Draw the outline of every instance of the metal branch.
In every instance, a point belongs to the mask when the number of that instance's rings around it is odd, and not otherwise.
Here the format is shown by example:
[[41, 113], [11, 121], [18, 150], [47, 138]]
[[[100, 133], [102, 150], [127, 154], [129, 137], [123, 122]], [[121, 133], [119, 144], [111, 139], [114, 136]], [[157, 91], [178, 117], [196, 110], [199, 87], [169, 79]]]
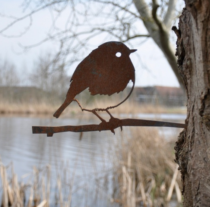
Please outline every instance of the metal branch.
[[[44, 126], [32, 126], [32, 130], [33, 134], [47, 134], [48, 137], [52, 137], [54, 135], [52, 134], [63, 132], [81, 132], [100, 131], [105, 131], [109, 130], [119, 128], [117, 127], [130, 126], [135, 126], [154, 127], [168, 127], [181, 128], [185, 128], [186, 126], [185, 124], [179, 123], [173, 123], [160, 121], [156, 121], [137, 119], [119, 119], [119, 121], [117, 122], [106, 122], [106, 124], [98, 124], [100, 125], [94, 124], [90, 125], [70, 126], [71, 125], [63, 126], [52, 127]], [[110, 128], [111, 125], [111, 129]]]

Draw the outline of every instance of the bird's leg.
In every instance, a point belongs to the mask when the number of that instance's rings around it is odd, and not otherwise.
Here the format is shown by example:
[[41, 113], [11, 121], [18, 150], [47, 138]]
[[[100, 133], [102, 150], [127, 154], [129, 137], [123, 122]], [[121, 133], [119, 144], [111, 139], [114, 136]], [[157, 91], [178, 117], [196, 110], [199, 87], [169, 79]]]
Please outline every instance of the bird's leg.
[[109, 113], [108, 109], [105, 109], [105, 111], [109, 114], [111, 118], [114, 118], [110, 112]]
[[100, 116], [96, 113], [96, 110], [90, 110], [90, 112], [91, 112], [99, 118], [102, 122], [106, 123], [106, 121]]
[[[119, 126], [120, 126], [122, 132], [122, 124], [120, 119], [114, 118], [108, 110], [109, 109], [101, 109], [95, 108], [97, 109], [89, 110], [89, 111], [96, 115], [101, 121], [100, 126], [110, 129], [113, 134], [115, 134], [115, 133], [114, 129]], [[106, 122], [103, 118], [98, 115], [96, 111], [105, 111], [109, 114], [111, 118], [110, 118], [109, 122]]]
[[[122, 131], [122, 129], [121, 120], [118, 119], [113, 117], [109, 111], [107, 110], [109, 109], [98, 109], [98, 108], [91, 110], [83, 108], [82, 107], [78, 100], [76, 99], [73, 100], [78, 104], [82, 111], [86, 111], [91, 112], [98, 117], [101, 121], [102, 122], [98, 125], [102, 126], [102, 128], [106, 128], [111, 130], [111, 132], [115, 134], [115, 133], [114, 129], [118, 126], [120, 126]], [[111, 118], [110, 118], [109, 122], [106, 121], [100, 116], [99, 115], [96, 111], [105, 111], [109, 114]]]
[[118, 123], [121, 129], [121, 132], [123, 130], [121, 122], [121, 120], [112, 116], [112, 114], [107, 110], [109, 109], [105, 109], [105, 110], [110, 116], [110, 121], [108, 122], [114, 123]]
[[80, 107], [82, 111], [86, 111], [91, 112], [98, 117], [101, 121], [101, 122], [105, 124], [106, 123], [107, 123], [103, 118], [96, 113], [97, 109], [90, 110], [88, 109], [83, 108], [77, 99], [74, 99], [75, 103], [76, 101], [79, 107]]
[[81, 105], [77, 99], [73, 99], [73, 101], [77, 102], [78, 106], [80, 107], [82, 111], [84, 110]]
[[110, 122], [111, 121], [107, 122], [103, 119], [103, 118], [98, 115], [96, 111], [97, 111], [97, 109], [93, 109], [92, 112], [94, 114], [101, 120], [101, 123], [99, 125], [106, 128], [110, 129], [113, 134], [115, 134], [114, 128]]

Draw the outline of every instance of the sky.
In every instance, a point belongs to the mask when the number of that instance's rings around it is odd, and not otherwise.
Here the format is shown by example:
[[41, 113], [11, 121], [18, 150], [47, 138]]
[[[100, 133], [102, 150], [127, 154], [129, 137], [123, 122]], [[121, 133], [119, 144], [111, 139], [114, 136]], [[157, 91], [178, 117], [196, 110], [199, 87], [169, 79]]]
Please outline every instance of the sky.
[[[50, 28], [51, 22], [51, 16], [48, 10], [44, 10], [35, 15], [31, 23], [31, 27], [24, 35], [20, 36], [19, 35], [24, 32], [30, 23], [30, 19], [25, 20], [15, 25], [8, 30], [3, 33], [3, 35], [0, 34], [0, 60], [7, 59], [12, 62], [17, 66], [18, 72], [23, 79], [22, 85], [28, 84], [27, 75], [31, 73], [33, 68], [33, 65], [37, 57], [41, 54], [50, 51], [55, 51], [59, 47], [55, 43], [49, 42], [25, 51], [22, 49], [21, 45], [25, 46], [37, 43], [44, 38], [47, 34]], [[136, 86], [152, 86], [156, 85], [171, 86], [179, 86], [178, 82], [164, 56], [157, 46], [155, 44], [152, 39], [148, 39], [145, 43], [141, 45], [130, 49], [138, 49], [137, 56], [133, 54], [130, 56], [134, 65], [136, 72]], [[21, 6], [22, 0], [0, 0], [0, 32], [10, 22], [14, 16], [19, 18], [22, 14]], [[71, 76], [75, 69], [75, 65], [71, 66], [70, 65], [67, 72]], [[103, 43], [101, 40], [100, 35], [95, 41], [98, 45]], [[65, 12], [62, 18], [61, 16], [60, 24], [62, 25], [65, 21]], [[92, 50], [88, 50], [86, 55], [87, 56]], [[8, 18], [3, 17], [2, 14], [8, 16]], [[173, 44], [175, 48], [175, 40], [172, 44]], [[143, 25], [140, 25], [144, 31]], [[175, 35], [172, 32], [171, 30], [171, 35]], [[82, 59], [86, 56], [81, 57]], [[68, 15], [66, 12], [66, 16]], [[94, 47], [91, 49], [95, 49]]]

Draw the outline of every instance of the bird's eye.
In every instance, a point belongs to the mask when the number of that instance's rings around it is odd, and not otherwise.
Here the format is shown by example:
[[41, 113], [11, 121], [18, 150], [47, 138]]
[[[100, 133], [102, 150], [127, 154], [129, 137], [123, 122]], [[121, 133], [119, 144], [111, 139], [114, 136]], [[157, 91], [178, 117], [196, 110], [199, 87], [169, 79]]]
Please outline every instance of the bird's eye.
[[118, 52], [114, 55], [119, 58], [120, 56], [121, 58], [121, 52]]

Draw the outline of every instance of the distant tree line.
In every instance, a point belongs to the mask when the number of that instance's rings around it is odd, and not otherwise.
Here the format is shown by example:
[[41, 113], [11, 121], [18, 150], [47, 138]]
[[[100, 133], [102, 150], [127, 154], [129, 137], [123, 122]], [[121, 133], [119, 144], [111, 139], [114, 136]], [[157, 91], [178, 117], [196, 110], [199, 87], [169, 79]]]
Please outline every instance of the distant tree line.
[[[67, 75], [67, 69], [68, 65], [66, 65], [62, 58], [51, 53], [47, 52], [48, 53], [41, 54], [36, 58], [32, 67], [25, 70], [26, 72], [25, 76], [26, 76], [28, 84], [26, 88], [21, 74], [17, 71], [17, 67], [10, 61], [5, 59], [0, 64], [0, 96], [5, 100], [12, 102], [19, 102], [50, 101], [48, 102], [63, 100], [69, 87], [70, 83], [70, 76]], [[185, 97], [183, 91], [179, 90], [183, 93], [178, 95], [172, 96], [177, 100], [173, 100], [166, 94], [162, 95], [157, 93], [155, 87], [137, 87], [134, 91], [130, 100], [132, 100], [146, 104], [147, 103], [153, 104], [157, 102], [161, 105], [185, 105]], [[99, 95], [95, 96], [90, 96], [89, 90], [87, 89], [82, 93], [78, 95], [79, 100], [82, 100], [89, 103], [99, 99], [114, 101], [117, 99], [122, 99], [130, 90], [129, 86], [125, 91], [113, 97], [108, 97]], [[21, 88], [14, 86], [22, 86]]]
[[12, 86], [19, 85], [20, 81], [20, 78], [17, 72], [16, 67], [13, 63], [6, 59], [2, 60], [1, 58], [0, 60], [0, 86]]
[[[67, 90], [69, 86], [70, 82], [70, 78], [67, 74], [65, 67], [66, 67], [65, 63], [61, 61], [59, 57], [56, 58], [56, 57], [49, 53], [46, 53], [41, 55], [35, 60], [33, 65], [32, 68], [30, 68], [26, 69], [27, 82], [28, 82], [30, 86], [34, 86], [45, 91], [54, 93], [59, 96], [62, 96]], [[16, 65], [9, 60], [5, 59], [0, 61], [0, 86], [8, 86], [6, 87], [18, 86], [23, 85], [23, 79], [17, 69]]]

